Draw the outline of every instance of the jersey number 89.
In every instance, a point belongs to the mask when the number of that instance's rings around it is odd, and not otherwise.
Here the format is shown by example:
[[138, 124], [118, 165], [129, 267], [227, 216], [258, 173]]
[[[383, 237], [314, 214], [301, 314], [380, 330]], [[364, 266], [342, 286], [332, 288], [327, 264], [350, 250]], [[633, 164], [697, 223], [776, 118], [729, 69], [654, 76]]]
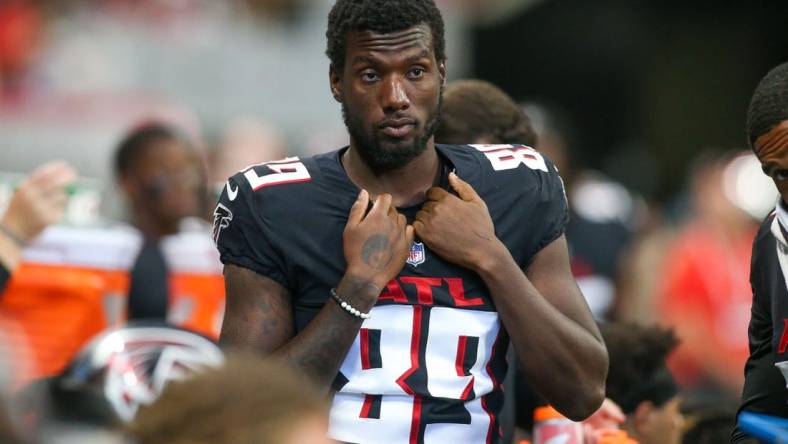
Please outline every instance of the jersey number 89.
[[[482, 396], [494, 390], [496, 383], [488, 368], [500, 327], [497, 313], [441, 307], [430, 307], [403, 305], [386, 305], [372, 308], [371, 318], [365, 321], [340, 370], [347, 382], [335, 395], [331, 412], [331, 434], [334, 438], [351, 442], [400, 443], [420, 441], [426, 443], [485, 442], [491, 431], [492, 417], [483, 404]], [[470, 423], [441, 422], [422, 413], [422, 399], [426, 396], [461, 402], [470, 418]], [[423, 440], [417, 439], [423, 427]], [[418, 371], [422, 377], [411, 378]]]

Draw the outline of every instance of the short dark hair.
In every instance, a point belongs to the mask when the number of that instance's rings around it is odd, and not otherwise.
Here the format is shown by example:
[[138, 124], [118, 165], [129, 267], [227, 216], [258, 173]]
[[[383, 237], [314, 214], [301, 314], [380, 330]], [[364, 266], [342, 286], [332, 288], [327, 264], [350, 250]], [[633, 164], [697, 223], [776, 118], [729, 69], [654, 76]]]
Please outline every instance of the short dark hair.
[[436, 142], [450, 144], [465, 144], [472, 143], [482, 137], [489, 137], [492, 144], [524, 144], [532, 147], [536, 145], [536, 135], [528, 118], [519, 106], [502, 90], [490, 82], [479, 80], [462, 80], [451, 83], [445, 88], [441, 118], [435, 136]]
[[178, 130], [165, 124], [158, 122], [149, 122], [136, 127], [129, 132], [122, 140], [119, 144], [115, 152], [113, 164], [115, 175], [119, 178], [125, 176], [131, 169], [147, 148], [156, 142], [164, 140], [185, 140]]
[[666, 360], [671, 351], [678, 345], [678, 340], [673, 330], [655, 326], [645, 326], [633, 323], [613, 323], [600, 325], [600, 329], [607, 347], [609, 356], [609, 369], [606, 385], [606, 396], [621, 406], [625, 413], [632, 412], [640, 401], [649, 400], [646, 392], [639, 391], [662, 372], [669, 372], [666, 367]]
[[344, 67], [347, 32], [369, 31], [384, 34], [400, 31], [422, 24], [428, 25], [431, 31], [435, 56], [439, 62], [446, 59], [445, 50], [444, 23], [440, 12], [433, 0], [337, 0], [328, 16], [328, 25], [326, 33], [327, 43], [326, 54], [337, 72], [340, 76]]
[[788, 61], [772, 69], [761, 80], [755, 90], [750, 103], [747, 118], [747, 131], [749, 146], [754, 149], [754, 143], [758, 137], [766, 133], [783, 121], [788, 120]]

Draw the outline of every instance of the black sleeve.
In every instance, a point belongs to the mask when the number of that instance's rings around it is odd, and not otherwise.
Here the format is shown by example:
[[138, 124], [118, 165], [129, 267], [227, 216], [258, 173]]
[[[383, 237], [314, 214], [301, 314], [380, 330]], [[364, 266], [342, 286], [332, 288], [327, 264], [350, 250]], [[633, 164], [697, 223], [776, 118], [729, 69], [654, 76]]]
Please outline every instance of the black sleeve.
[[5, 290], [7, 283], [10, 278], [10, 274], [9, 270], [5, 268], [4, 264], [0, 264], [0, 294], [2, 294]]
[[[782, 276], [769, 276], [778, 271], [777, 258], [771, 254], [776, 247], [771, 241], [759, 246], [762, 242], [756, 241], [753, 250], [751, 266], [751, 282], [753, 298], [749, 328], [749, 340], [750, 354], [745, 366], [745, 380], [739, 412], [748, 411], [783, 417], [788, 417], [788, 399], [786, 395], [786, 381], [775, 364], [775, 357], [772, 347], [773, 334], [772, 315], [772, 297], [776, 297], [769, 291], [775, 286], [768, 284], [777, 278], [782, 279]], [[734, 429], [731, 442], [736, 444], [755, 443], [759, 441], [744, 434], [736, 425]]]
[[538, 197], [539, 201], [535, 210], [537, 221], [537, 226], [535, 232], [540, 236], [532, 251], [528, 252], [528, 257], [532, 257], [542, 249], [563, 235], [569, 220], [568, 204], [563, 182], [555, 166], [545, 158], [548, 172], [536, 171], [539, 176], [540, 184]]
[[289, 288], [284, 260], [275, 244], [275, 237], [272, 231], [270, 222], [263, 213], [263, 210], [257, 207], [254, 192], [242, 175], [239, 174], [229, 179], [221, 195], [214, 213], [213, 235], [223, 264], [231, 264], [252, 270], [259, 274], [270, 278]]

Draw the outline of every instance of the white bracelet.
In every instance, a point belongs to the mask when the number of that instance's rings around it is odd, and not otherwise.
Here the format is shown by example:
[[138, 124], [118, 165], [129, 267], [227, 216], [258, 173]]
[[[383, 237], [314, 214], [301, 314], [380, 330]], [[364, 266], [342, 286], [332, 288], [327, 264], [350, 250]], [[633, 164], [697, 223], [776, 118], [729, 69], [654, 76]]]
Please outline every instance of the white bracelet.
[[364, 313], [357, 309], [353, 307], [347, 302], [342, 299], [337, 293], [335, 288], [331, 288], [330, 293], [332, 297], [337, 303], [340, 307], [350, 314], [356, 317], [363, 319], [368, 319], [372, 316], [368, 313]]

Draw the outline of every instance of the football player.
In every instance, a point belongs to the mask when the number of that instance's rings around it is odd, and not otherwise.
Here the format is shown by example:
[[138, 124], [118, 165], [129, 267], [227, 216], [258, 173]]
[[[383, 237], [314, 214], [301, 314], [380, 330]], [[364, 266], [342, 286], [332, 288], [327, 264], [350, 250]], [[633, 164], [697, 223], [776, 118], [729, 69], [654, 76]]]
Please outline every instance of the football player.
[[225, 268], [227, 307], [221, 338], [223, 344], [279, 355], [333, 390], [329, 435], [341, 441], [361, 443], [499, 442], [497, 413], [501, 407], [506, 348], [510, 338], [530, 380], [553, 406], [572, 419], [581, 420], [596, 410], [603, 400], [608, 353], [570, 270], [564, 236], [567, 208], [562, 183], [552, 163], [531, 148], [509, 145], [439, 145], [433, 140], [446, 74], [444, 24], [433, 0], [338, 0], [329, 14], [327, 35], [331, 94], [341, 105], [351, 142], [347, 147], [305, 159], [291, 158], [248, 167], [228, 180], [216, 210], [215, 237]]
[[129, 206], [131, 222], [143, 235], [143, 244], [130, 272], [128, 320], [167, 320], [170, 288], [168, 265], [165, 260], [160, 243], [162, 237], [175, 234], [179, 231], [181, 222], [187, 217], [199, 215], [200, 198], [204, 185], [197, 156], [188, 139], [174, 128], [166, 124], [151, 122], [130, 131], [120, 143], [114, 155], [114, 168], [119, 187]]
[[[788, 291], [786, 284], [788, 273], [788, 213], [785, 206], [788, 201], [788, 63], [783, 63], [770, 71], [759, 83], [752, 97], [747, 117], [748, 142], [761, 163], [764, 173], [773, 179], [781, 196], [775, 211], [764, 220], [754, 242], [751, 262], [750, 281], [753, 292], [753, 298], [749, 328], [749, 343], [750, 355], [745, 366], [745, 380], [740, 410], [788, 417], [788, 392], [785, 387], [788, 376]], [[732, 442], [738, 444], [760, 442], [754, 438], [747, 436], [738, 427], [734, 430]]]

